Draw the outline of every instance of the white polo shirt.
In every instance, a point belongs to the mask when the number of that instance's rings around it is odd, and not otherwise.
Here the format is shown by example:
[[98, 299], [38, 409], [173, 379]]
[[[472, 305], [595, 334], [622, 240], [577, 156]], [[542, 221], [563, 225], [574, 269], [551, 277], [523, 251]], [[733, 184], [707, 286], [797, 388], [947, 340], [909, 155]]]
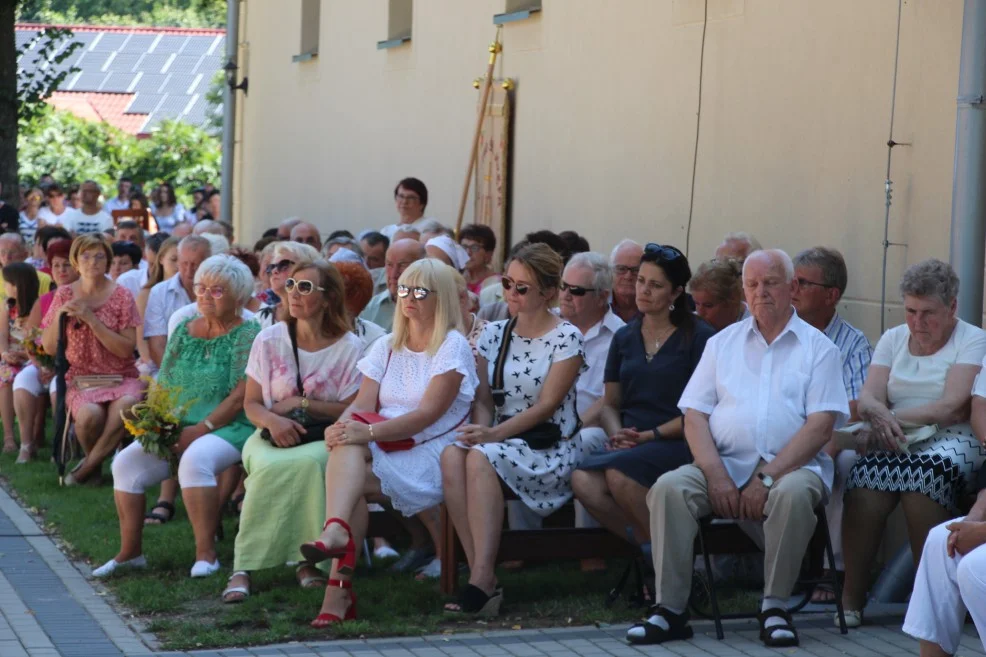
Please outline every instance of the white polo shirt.
[[[733, 324], [709, 339], [704, 352], [679, 402], [682, 412], [693, 409], [709, 416], [711, 433], [728, 474], [737, 486], [745, 485], [752, 476], [760, 459], [770, 463], [805, 424], [808, 415], [821, 412], [836, 413], [836, 429], [844, 424], [850, 414], [842, 371], [842, 359], [838, 349], [828, 337], [799, 318], [792, 308], [792, 318], [769, 346], [759, 331], [754, 317]], [[833, 463], [828, 455], [821, 451], [804, 468], [819, 476], [829, 492], [833, 482]]]
[[579, 415], [583, 416], [590, 406], [598, 400], [604, 394], [604, 370], [611, 342], [616, 331], [626, 324], [607, 307], [607, 312], [600, 321], [588, 330], [584, 335], [584, 342], [585, 362], [588, 369], [581, 374], [577, 382], [577, 408]]
[[150, 292], [144, 315], [144, 338], [168, 335], [168, 319], [177, 311], [192, 302], [182, 285], [179, 273], [154, 286]]

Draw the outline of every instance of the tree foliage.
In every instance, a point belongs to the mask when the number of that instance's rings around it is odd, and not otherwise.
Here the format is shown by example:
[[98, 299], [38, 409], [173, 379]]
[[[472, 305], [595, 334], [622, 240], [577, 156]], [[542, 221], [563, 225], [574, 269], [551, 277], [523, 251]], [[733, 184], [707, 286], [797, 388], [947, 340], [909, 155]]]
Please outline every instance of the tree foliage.
[[19, 17], [21, 21], [60, 24], [142, 25], [182, 27], [221, 27], [225, 26], [226, 0], [22, 0]]
[[208, 181], [218, 181], [221, 168], [220, 144], [217, 139], [198, 127], [175, 121], [166, 121], [147, 138], [139, 139], [105, 124], [83, 120], [69, 113], [46, 107], [36, 118], [21, 122], [18, 143], [21, 181], [33, 182], [48, 172], [60, 182], [69, 183], [91, 179], [101, 184], [105, 190], [113, 187], [120, 176], [127, 175], [146, 189], [164, 180], [172, 183], [180, 197], [189, 195], [191, 189]]
[[[69, 29], [52, 27], [48, 27], [40, 31], [17, 51], [17, 56], [22, 57], [30, 51], [29, 57], [33, 57], [35, 65], [20, 72], [18, 76], [18, 118], [22, 120], [31, 120], [42, 112], [46, 101], [67, 76], [78, 71], [78, 67], [62, 68], [58, 66], [82, 45], [76, 41], [71, 41], [72, 33]], [[62, 49], [63, 42], [69, 40], [68, 44]]]

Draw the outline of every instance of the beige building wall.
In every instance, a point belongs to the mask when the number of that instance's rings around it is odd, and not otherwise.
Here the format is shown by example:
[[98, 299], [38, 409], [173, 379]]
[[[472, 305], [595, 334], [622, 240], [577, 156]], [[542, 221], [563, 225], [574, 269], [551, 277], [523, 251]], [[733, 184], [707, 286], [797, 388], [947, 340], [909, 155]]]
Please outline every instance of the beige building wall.
[[[745, 230], [790, 252], [821, 243], [843, 251], [851, 274], [843, 313], [875, 340], [879, 334], [885, 177], [898, 2], [894, 0], [709, 0], [695, 197], [687, 254], [693, 262], [710, 257], [725, 231]], [[376, 50], [376, 42], [388, 38], [387, 0], [321, 0], [319, 57], [309, 62], [292, 62], [300, 47], [302, 0], [243, 0], [242, 55], [250, 86], [240, 105], [240, 148], [234, 209], [242, 237], [253, 240], [284, 217], [298, 214], [317, 223], [325, 231], [383, 226], [395, 220], [391, 192], [396, 180], [412, 174], [429, 184], [429, 214], [454, 224], [474, 122], [477, 94], [470, 82], [484, 72], [493, 33], [492, 16], [505, 10], [505, 0], [415, 0], [411, 41], [395, 49]], [[497, 75], [516, 79], [512, 224], [514, 237], [538, 228], [575, 229], [605, 253], [622, 237], [686, 246], [704, 0], [543, 0], [543, 11], [526, 20], [506, 25]], [[959, 0], [914, 0], [903, 5], [894, 139], [912, 144], [894, 149], [890, 241], [907, 245], [889, 249], [887, 326], [902, 322], [895, 285], [906, 265], [931, 256], [947, 258], [962, 4]]]

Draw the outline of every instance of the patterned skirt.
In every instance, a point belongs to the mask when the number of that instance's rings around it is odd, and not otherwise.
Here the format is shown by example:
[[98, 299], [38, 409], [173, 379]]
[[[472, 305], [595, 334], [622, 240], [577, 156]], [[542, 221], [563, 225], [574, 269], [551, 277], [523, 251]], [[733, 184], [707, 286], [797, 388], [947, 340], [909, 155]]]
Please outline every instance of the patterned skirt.
[[951, 426], [941, 430], [933, 438], [913, 446], [909, 454], [883, 451], [871, 453], [859, 459], [850, 471], [845, 490], [859, 488], [889, 492], [915, 492], [923, 494], [955, 514], [959, 513], [959, 509], [986, 457], [986, 451], [975, 436], [968, 423]]

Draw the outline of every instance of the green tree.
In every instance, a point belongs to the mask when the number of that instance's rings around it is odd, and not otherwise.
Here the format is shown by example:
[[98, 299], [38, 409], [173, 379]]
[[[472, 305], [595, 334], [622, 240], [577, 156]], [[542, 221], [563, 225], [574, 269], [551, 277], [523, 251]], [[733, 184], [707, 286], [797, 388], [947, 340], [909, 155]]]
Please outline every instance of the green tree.
[[225, 25], [226, 0], [22, 0], [19, 19], [23, 21], [66, 24], [141, 25], [192, 27], [221, 27]]

